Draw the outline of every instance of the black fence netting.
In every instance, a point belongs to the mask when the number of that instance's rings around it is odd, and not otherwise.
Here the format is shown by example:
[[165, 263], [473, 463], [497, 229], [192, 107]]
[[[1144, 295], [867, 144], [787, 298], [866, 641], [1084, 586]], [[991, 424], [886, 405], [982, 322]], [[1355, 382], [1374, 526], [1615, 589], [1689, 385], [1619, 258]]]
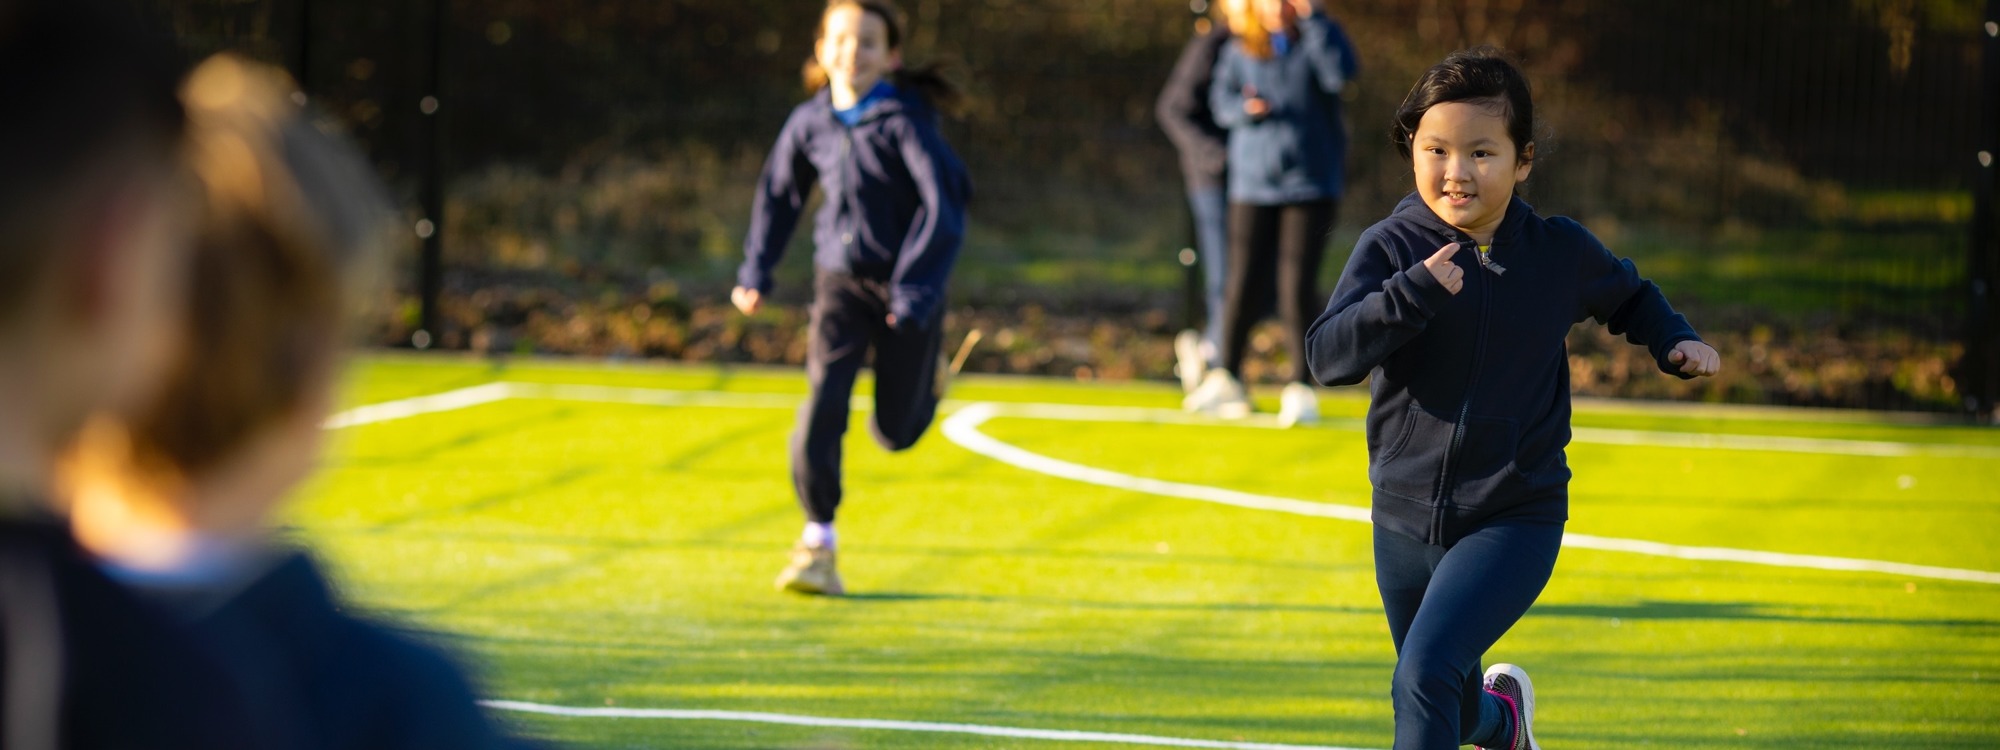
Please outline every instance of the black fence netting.
[[[1726, 357], [1723, 377], [1689, 384], [1651, 374], [1645, 354], [1585, 325], [1571, 336], [1573, 382], [1580, 393], [1948, 411], [1967, 408], [1959, 367], [1968, 347], [1968, 274], [1982, 108], [1994, 92], [1981, 80], [1986, 8], [1952, 0], [1741, 0], [1674, 4], [1588, 0], [1371, 0], [1326, 3], [1356, 41], [1362, 72], [1344, 98], [1355, 146], [1323, 288], [1329, 289], [1356, 235], [1411, 189], [1411, 173], [1386, 136], [1389, 116], [1419, 73], [1454, 48], [1494, 43], [1518, 57], [1536, 85], [1539, 162], [1524, 194], [1544, 213], [1573, 215], [1653, 278]], [[565, 352], [720, 361], [799, 361], [809, 237], [796, 237], [781, 274], [778, 311], [744, 320], [726, 306], [760, 162], [791, 107], [804, 97], [797, 72], [810, 53], [821, 0], [146, 0], [197, 55], [232, 48], [291, 67], [319, 106], [363, 141], [417, 219], [436, 220], [444, 269], [431, 342], [440, 347], [501, 352]], [[940, 62], [971, 95], [971, 109], [945, 129], [975, 178], [974, 220], [953, 285], [952, 329], [988, 332], [969, 368], [1100, 377], [1169, 377], [1169, 337], [1191, 317], [1178, 252], [1190, 240], [1176, 155], [1154, 122], [1153, 101], [1199, 18], [1183, 0], [907, 0], [907, 59]], [[396, 315], [379, 323], [380, 341], [405, 344], [419, 325], [418, 238], [411, 232]], [[1259, 335], [1249, 376], [1276, 376], [1272, 329]], [[426, 215], [425, 184], [441, 189], [441, 215]]]

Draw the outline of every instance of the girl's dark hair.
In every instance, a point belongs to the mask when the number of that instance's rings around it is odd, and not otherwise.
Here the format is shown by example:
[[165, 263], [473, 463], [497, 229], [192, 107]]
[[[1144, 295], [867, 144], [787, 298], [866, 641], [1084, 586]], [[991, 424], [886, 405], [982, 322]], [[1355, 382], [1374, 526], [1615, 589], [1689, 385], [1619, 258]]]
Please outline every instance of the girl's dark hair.
[[1500, 49], [1488, 45], [1455, 52], [1423, 73], [1397, 110], [1391, 125], [1391, 138], [1406, 161], [1412, 158], [1412, 140], [1420, 122], [1427, 111], [1436, 105], [1451, 102], [1481, 102], [1499, 108], [1521, 161], [1532, 159], [1525, 149], [1533, 143], [1536, 128], [1529, 81]]
[[[963, 95], [959, 88], [944, 75], [942, 65], [935, 63], [919, 67], [906, 66], [893, 72], [889, 80], [897, 87], [915, 90], [941, 112], [954, 116], [960, 113], [963, 103]], [[900, 50], [903, 40], [904, 16], [896, 6], [887, 0], [828, 0], [814, 35], [815, 42], [825, 37], [825, 17], [836, 9], [852, 6], [883, 21], [887, 32], [887, 45], [892, 50]], [[809, 56], [802, 69], [803, 82], [808, 92], [816, 92], [828, 84], [827, 76], [814, 56]]]

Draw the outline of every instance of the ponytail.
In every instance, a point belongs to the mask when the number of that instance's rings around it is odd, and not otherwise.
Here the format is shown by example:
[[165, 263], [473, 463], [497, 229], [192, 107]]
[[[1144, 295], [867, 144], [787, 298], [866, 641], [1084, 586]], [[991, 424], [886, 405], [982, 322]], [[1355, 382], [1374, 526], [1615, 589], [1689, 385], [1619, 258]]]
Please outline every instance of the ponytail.
[[943, 65], [935, 63], [916, 69], [903, 68], [892, 73], [892, 83], [900, 89], [912, 90], [918, 93], [937, 111], [948, 116], [957, 117], [963, 113], [965, 106], [964, 96], [960, 88], [945, 75]]
[[[965, 98], [960, 87], [945, 76], [945, 65], [933, 63], [918, 67], [905, 67], [892, 72], [889, 79], [895, 87], [916, 92], [941, 113], [957, 117], [965, 108]], [[890, 0], [829, 0], [814, 35], [815, 42], [825, 37], [825, 15], [838, 8], [852, 6], [881, 19], [886, 26], [888, 47], [892, 50], [901, 50], [904, 15]], [[809, 55], [801, 70], [802, 83], [808, 93], [815, 93], [829, 84], [827, 74], [813, 55]]]

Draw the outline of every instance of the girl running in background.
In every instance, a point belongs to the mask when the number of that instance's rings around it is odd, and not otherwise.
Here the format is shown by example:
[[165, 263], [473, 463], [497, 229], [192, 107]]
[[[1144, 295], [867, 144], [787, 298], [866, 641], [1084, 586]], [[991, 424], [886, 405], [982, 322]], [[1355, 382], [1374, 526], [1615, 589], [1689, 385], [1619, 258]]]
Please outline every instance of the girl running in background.
[[1366, 421], [1378, 583], [1398, 657], [1392, 685], [1397, 750], [1454, 748], [1467, 743], [1487, 748], [1533, 749], [1534, 691], [1523, 669], [1499, 663], [1480, 676], [1480, 658], [1529, 609], [1551, 576], [1566, 523], [1570, 400], [1565, 337], [1573, 325], [1589, 317], [1651, 351], [1662, 371], [1684, 378], [1716, 374], [1720, 359], [1651, 283], [1570, 218], [1541, 218], [1514, 191], [1533, 169], [1535, 124], [1528, 80], [1496, 51], [1483, 49], [1454, 54], [1422, 75], [1402, 104], [1391, 130], [1399, 149], [1412, 163], [1416, 192], [1402, 200], [1394, 214], [1362, 233], [1327, 308], [1307, 336], [1312, 373], [1324, 385], [1345, 385], [1371, 378], [1372, 400]]
[[1342, 190], [1347, 137], [1339, 95], [1357, 71], [1356, 55], [1341, 26], [1325, 14], [1320, 0], [1232, 0], [1224, 5], [1234, 37], [1224, 48], [1211, 85], [1211, 108], [1218, 124], [1228, 128], [1229, 258], [1222, 361], [1184, 401], [1185, 408], [1238, 419], [1252, 410], [1240, 376], [1248, 338], [1265, 297], [1274, 292], [1291, 366], [1278, 420], [1282, 426], [1318, 421], [1317, 399], [1309, 382], [1303, 343], [1307, 318], [1320, 304], [1315, 284]]
[[901, 13], [883, 0], [831, 0], [823, 11], [804, 79], [814, 96], [793, 110], [767, 159], [755, 198], [733, 302], [744, 314], [755, 314], [772, 288], [772, 275], [816, 181], [825, 195], [814, 230], [816, 276], [806, 365], [810, 391], [791, 441], [792, 475], [808, 522], [776, 586], [801, 593], [839, 595], [845, 590], [836, 569], [834, 519], [842, 500], [842, 439], [848, 426], [852, 386], [871, 348], [876, 381], [871, 433], [885, 450], [901, 451], [914, 445], [931, 423], [945, 386], [941, 352], [945, 288], [963, 237], [970, 186], [963, 165], [939, 133], [938, 111], [955, 108], [959, 93], [933, 69], [907, 70], [901, 56]]

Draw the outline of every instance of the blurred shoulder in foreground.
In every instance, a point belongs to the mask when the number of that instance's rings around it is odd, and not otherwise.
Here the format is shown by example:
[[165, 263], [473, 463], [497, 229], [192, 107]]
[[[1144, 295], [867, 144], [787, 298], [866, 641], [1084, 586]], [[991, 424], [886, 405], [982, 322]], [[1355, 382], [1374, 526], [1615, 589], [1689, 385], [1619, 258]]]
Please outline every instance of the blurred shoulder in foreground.
[[312, 471], [322, 449], [323, 429], [360, 301], [381, 287], [374, 282], [390, 213], [385, 191], [358, 150], [308, 115], [290, 79], [274, 68], [224, 54], [200, 64], [181, 89], [189, 120], [189, 159], [205, 197], [193, 250], [189, 306], [171, 374], [158, 396], [132, 419], [95, 418], [68, 455], [63, 474], [77, 539], [100, 558], [104, 571], [187, 621], [214, 644], [252, 697], [256, 733], [287, 747], [338, 749], [495, 748], [517, 746], [484, 711], [461, 667], [440, 648], [356, 613], [338, 597], [307, 553], [278, 538], [271, 527], [282, 502]]

